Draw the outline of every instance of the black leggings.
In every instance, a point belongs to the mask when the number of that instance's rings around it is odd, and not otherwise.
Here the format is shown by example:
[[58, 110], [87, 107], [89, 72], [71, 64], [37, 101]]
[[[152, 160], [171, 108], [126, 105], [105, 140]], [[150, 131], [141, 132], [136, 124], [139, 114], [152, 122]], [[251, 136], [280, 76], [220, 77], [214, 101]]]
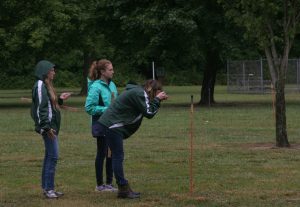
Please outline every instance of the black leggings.
[[112, 184], [113, 176], [112, 162], [111, 153], [108, 147], [108, 145], [105, 137], [97, 137], [97, 152], [95, 161], [95, 165], [96, 177], [97, 185], [99, 186], [103, 184], [103, 170], [104, 160], [106, 157], [106, 184]]

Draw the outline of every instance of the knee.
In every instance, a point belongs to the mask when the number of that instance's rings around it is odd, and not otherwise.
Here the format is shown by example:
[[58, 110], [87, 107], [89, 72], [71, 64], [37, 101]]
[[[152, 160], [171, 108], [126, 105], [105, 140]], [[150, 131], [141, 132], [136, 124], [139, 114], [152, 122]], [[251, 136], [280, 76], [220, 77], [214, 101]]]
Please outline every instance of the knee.
[[57, 163], [58, 157], [59, 156], [52, 156], [54, 157], [50, 157], [50, 158], [53, 163]]
[[113, 151], [112, 156], [112, 160], [115, 161], [123, 161], [124, 159], [124, 153], [114, 153]]
[[58, 153], [52, 153], [54, 154], [50, 153], [47, 155], [48, 159], [49, 159], [55, 162], [57, 161], [59, 157]]

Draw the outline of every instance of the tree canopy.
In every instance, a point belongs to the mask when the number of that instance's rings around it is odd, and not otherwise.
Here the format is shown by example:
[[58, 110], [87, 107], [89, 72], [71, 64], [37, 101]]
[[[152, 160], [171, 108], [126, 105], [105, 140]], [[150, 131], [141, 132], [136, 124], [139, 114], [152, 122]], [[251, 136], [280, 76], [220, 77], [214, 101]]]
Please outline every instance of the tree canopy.
[[26, 1], [2, 0], [0, 4], [0, 43], [1, 49], [0, 53], [1, 69], [0, 76], [2, 81], [0, 88], [6, 88], [25, 87], [30, 88], [32, 84], [32, 75], [33, 67], [39, 59], [48, 59], [58, 64], [60, 74], [55, 82], [59, 86], [85, 86], [85, 78], [87, 69], [92, 59], [101, 58], [109, 58], [119, 70], [116, 74], [116, 82], [121, 85], [131, 78], [146, 77], [151, 69], [151, 62], [155, 60], [156, 66], [165, 68], [167, 73], [166, 84], [201, 84], [202, 71], [220, 70], [225, 68], [226, 59], [231, 58], [256, 57], [260, 55], [250, 42], [242, 38], [243, 34], [243, 28], [234, 24], [224, 17], [224, 10], [215, 0], [198, 1], [194, 0], [190, 1], [174, 0], [163, 1], [95, 0], [80, 1], [76, 0], [48, 0]]

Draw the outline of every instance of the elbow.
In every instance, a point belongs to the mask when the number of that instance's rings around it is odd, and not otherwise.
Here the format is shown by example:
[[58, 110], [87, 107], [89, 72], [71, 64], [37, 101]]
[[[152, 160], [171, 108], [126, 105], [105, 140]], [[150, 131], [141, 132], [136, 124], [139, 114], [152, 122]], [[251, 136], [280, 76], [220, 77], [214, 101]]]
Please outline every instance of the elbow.
[[86, 107], [85, 108], [86, 113], [89, 113], [87, 114], [92, 115], [92, 110], [90, 108]]
[[152, 119], [153, 118], [155, 114], [148, 114], [148, 113], [144, 115], [147, 119]]

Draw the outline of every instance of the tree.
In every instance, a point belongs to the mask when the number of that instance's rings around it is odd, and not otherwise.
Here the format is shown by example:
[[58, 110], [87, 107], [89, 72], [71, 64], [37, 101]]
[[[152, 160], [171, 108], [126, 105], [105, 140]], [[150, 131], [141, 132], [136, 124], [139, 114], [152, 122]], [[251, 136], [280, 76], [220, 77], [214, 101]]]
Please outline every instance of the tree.
[[[100, 58], [106, 57], [106, 55], [112, 53], [112, 49], [109, 44], [105, 41], [105, 38], [102, 32], [105, 28], [103, 28], [101, 23], [103, 18], [102, 14], [98, 13], [97, 9], [102, 5], [103, 1], [95, 0], [87, 0], [85, 1], [74, 0], [70, 1], [63, 1], [65, 12], [69, 17], [69, 23], [68, 27], [57, 39], [62, 42], [66, 53], [72, 51], [78, 54], [80, 59], [79, 68], [75, 67], [76, 72], [79, 70], [81, 73], [81, 89], [80, 94], [84, 96], [87, 92], [87, 79], [88, 71], [89, 67], [93, 60]], [[69, 59], [69, 64], [76, 61], [77, 56], [72, 56], [70, 61]], [[72, 68], [72, 64], [68, 66]]]
[[1, 50], [0, 54], [1, 68], [1, 72], [6, 74], [7, 76], [18, 75], [18, 79], [23, 79], [19, 77], [23, 77], [32, 72], [32, 67], [37, 61], [51, 53], [55, 47], [54, 40], [59, 36], [58, 32], [67, 27], [69, 21], [68, 17], [64, 13], [64, 8], [60, 1], [56, 0], [50, 1], [35, 1], [30, 3], [22, 0], [18, 1], [13, 1], [3, 0], [0, 4], [0, 9], [1, 13], [0, 18], [0, 38]]
[[221, 55], [224, 50], [223, 45], [225, 44], [222, 42], [226, 37], [226, 24], [223, 13], [223, 8], [214, 0], [206, 0], [201, 2], [195, 1], [189, 5], [189, 11], [197, 24], [198, 30], [198, 35], [202, 37], [198, 40], [200, 40], [199, 49], [202, 50], [203, 57], [202, 60], [204, 62], [203, 67], [203, 76], [201, 92], [201, 98], [199, 104], [204, 105], [209, 105], [215, 103], [214, 96], [214, 89], [216, 80], [217, 72], [224, 64]]
[[285, 79], [287, 70], [289, 54], [293, 44], [295, 36], [299, 32], [300, 10], [300, 0], [249, 0], [245, 1], [241, 0], [234, 0], [229, 2], [225, 0], [218, 0], [222, 4], [226, 11], [226, 15], [237, 24], [246, 28], [245, 37], [250, 38], [255, 44], [265, 52], [269, 68], [272, 83], [275, 88], [276, 96], [275, 101], [276, 125], [276, 146], [281, 147], [288, 147], [290, 146], [287, 133], [286, 124], [286, 120], [285, 87]]
[[[82, 84], [82, 94], [86, 94], [86, 83], [87, 71], [92, 59], [103, 57], [112, 53], [112, 49], [101, 32], [103, 29], [101, 24], [102, 15], [96, 12], [103, 2], [98, 0], [88, 0], [84, 1], [74, 0], [42, 0], [30, 2], [22, 0], [16, 1], [4, 0], [0, 2], [0, 44], [1, 48], [0, 55], [0, 76], [1, 80], [7, 79], [0, 84], [1, 87], [31, 87], [33, 81], [31, 81], [33, 68], [37, 61], [44, 59], [48, 59], [59, 65], [60, 74], [56, 80], [60, 86], [78, 86], [80, 81]], [[82, 75], [78, 78], [79, 70]]]
[[105, 27], [109, 28], [105, 32], [106, 36], [113, 45], [117, 48], [117, 52], [132, 68], [136, 69], [143, 68], [153, 61], [173, 70], [186, 70], [192, 66], [199, 57], [199, 52], [197, 45], [198, 42], [196, 32], [197, 26], [189, 14], [183, 8], [186, 2], [182, 1], [148, 1], [150, 0], [140, 1], [108, 0], [103, 8], [103, 12], [106, 12]]
[[[0, 4], [0, 41], [1, 49], [0, 53], [1, 71], [1, 76], [8, 77], [5, 82], [13, 87], [31, 87], [33, 81], [28, 77], [32, 78], [33, 68], [37, 61], [44, 59], [48, 59], [60, 65], [61, 60], [66, 59], [65, 57], [71, 54], [70, 48], [66, 43], [68, 39], [68, 33], [72, 28], [71, 19], [69, 11], [74, 11], [65, 5], [62, 0], [45, 0], [29, 2], [24, 0], [16, 1], [3, 0]], [[10, 81], [14, 82], [14, 84], [8, 82]]]
[[158, 1], [148, 1], [150, 0], [140, 1], [108, 0], [102, 9], [105, 14], [105, 27], [110, 28], [103, 32], [109, 40], [117, 49], [117, 53], [133, 68], [145, 68], [153, 60], [157, 63], [164, 66], [167, 70], [175, 75], [178, 81], [176, 83], [185, 83], [185, 76], [193, 80], [195, 84], [200, 84], [202, 78], [199, 74], [203, 72], [203, 78], [201, 92], [201, 99], [198, 103], [206, 105], [210, 103], [214, 103], [214, 88], [216, 80], [217, 71], [221, 68], [225, 68], [226, 58], [231, 54], [236, 53], [238, 47], [245, 44], [241, 40], [241, 33], [239, 28], [224, 18], [224, 9], [214, 0], [208, 0], [200, 1], [196, 0], [186, 1], [178, 0]]

